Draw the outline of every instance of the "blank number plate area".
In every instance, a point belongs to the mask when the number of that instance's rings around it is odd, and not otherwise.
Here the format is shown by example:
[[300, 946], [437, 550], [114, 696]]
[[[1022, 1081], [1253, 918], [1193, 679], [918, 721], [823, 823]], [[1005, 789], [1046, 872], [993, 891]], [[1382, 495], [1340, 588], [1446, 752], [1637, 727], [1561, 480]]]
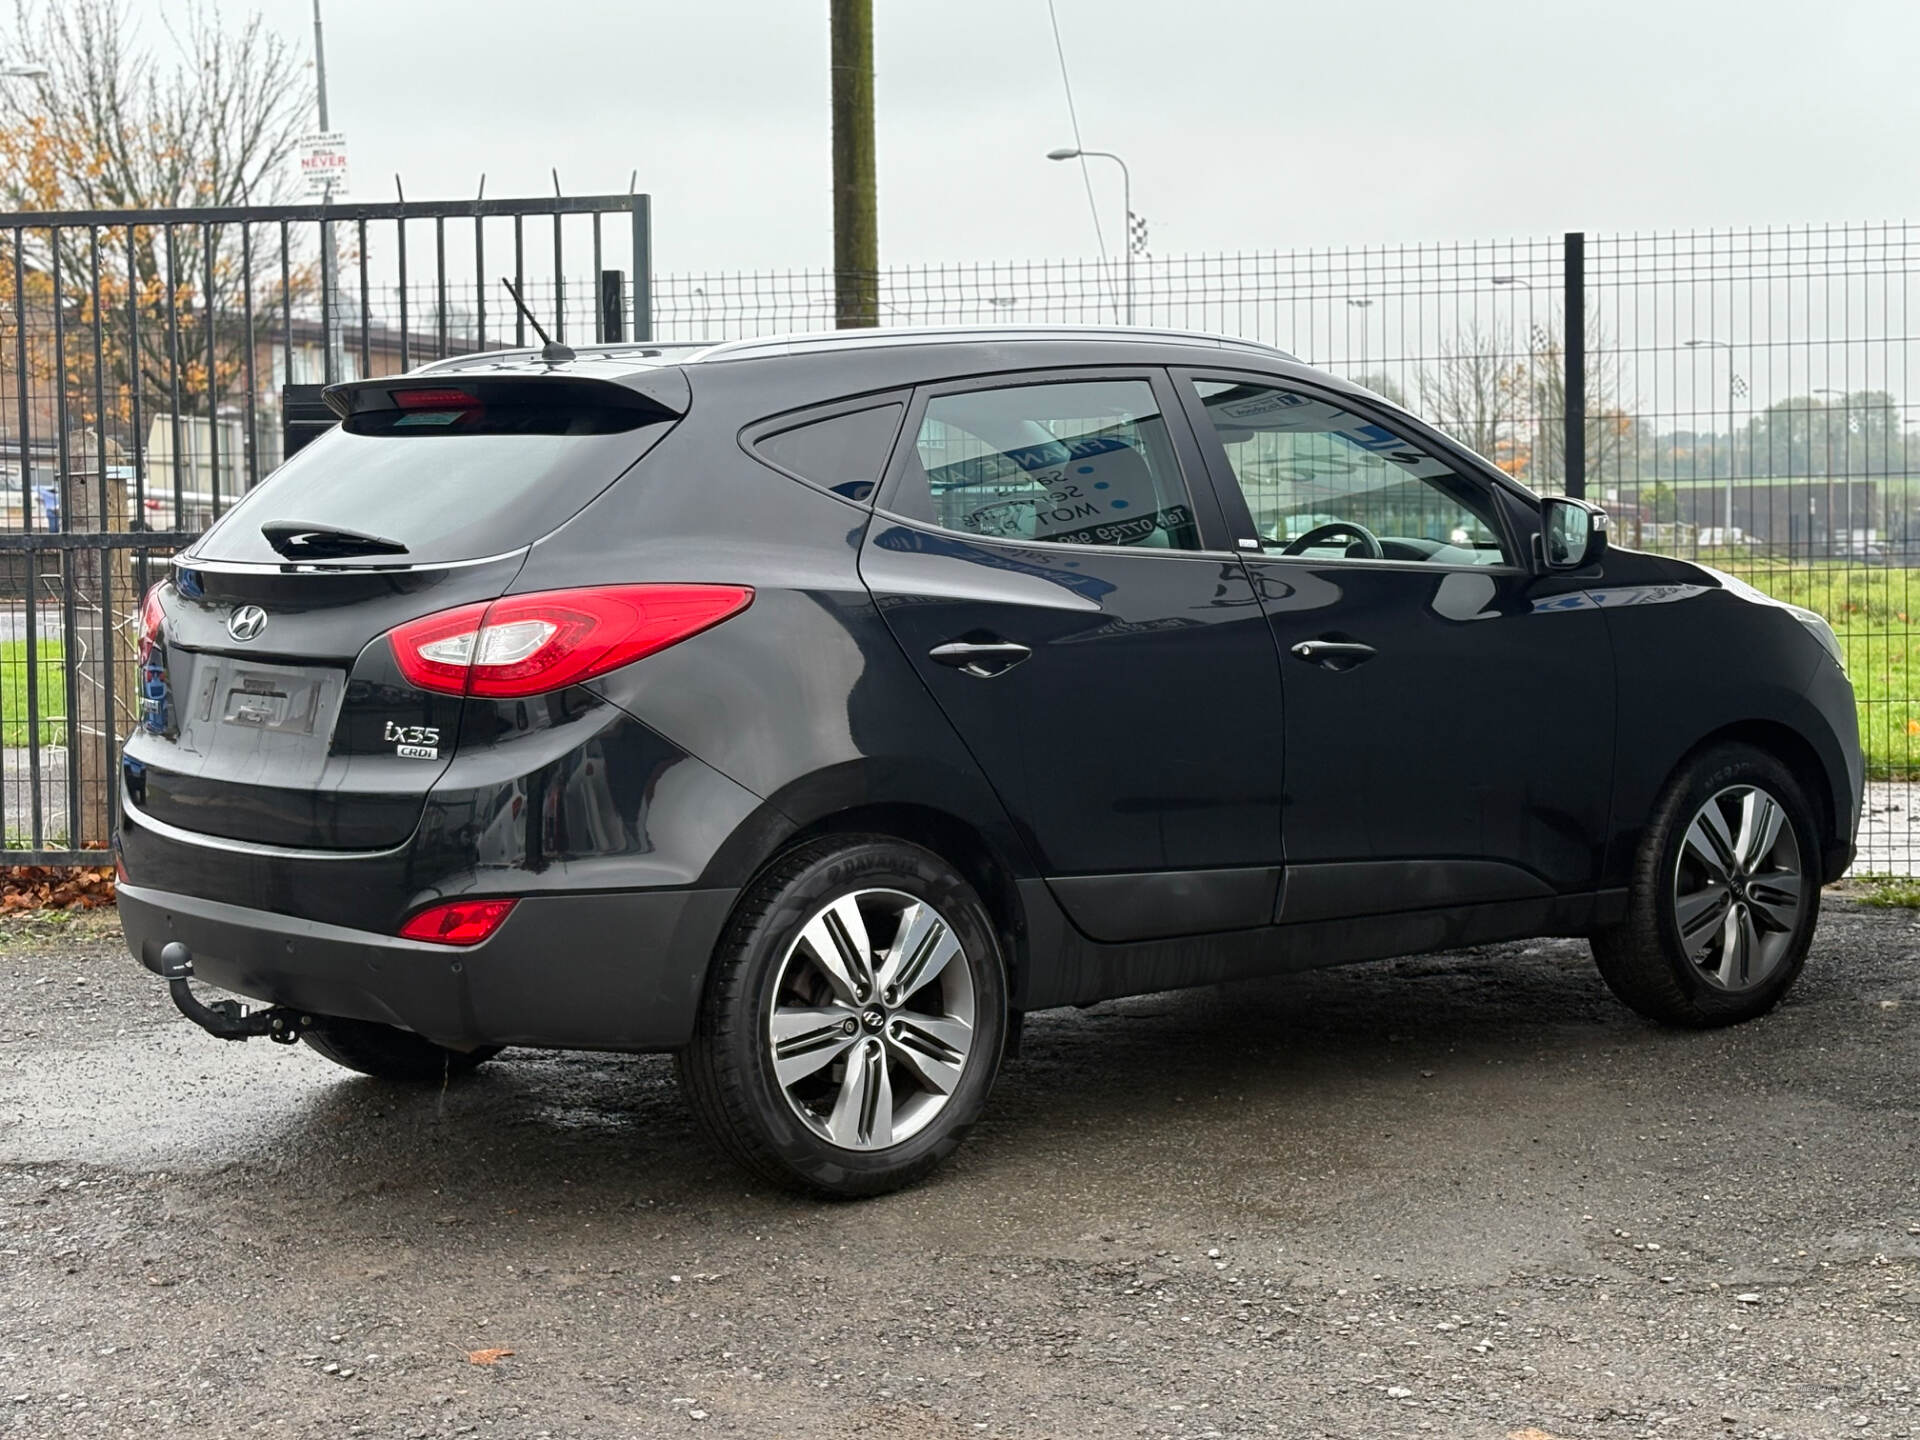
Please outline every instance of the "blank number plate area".
[[325, 667], [280, 666], [201, 654], [194, 656], [190, 698], [182, 716], [180, 740], [183, 751], [202, 757], [203, 772], [256, 783], [293, 787], [314, 784], [324, 766], [344, 688], [344, 673]]
[[321, 677], [291, 669], [225, 669], [210, 678], [208, 698], [213, 702], [200, 718], [211, 719], [216, 706], [222, 723], [298, 735], [313, 735], [319, 718], [325, 684]]

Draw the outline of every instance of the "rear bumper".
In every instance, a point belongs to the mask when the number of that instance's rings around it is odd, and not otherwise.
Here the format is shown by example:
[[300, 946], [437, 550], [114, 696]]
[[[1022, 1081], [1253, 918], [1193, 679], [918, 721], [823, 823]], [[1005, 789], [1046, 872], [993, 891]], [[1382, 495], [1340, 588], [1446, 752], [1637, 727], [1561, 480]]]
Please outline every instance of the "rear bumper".
[[175, 939], [191, 949], [198, 979], [249, 998], [329, 1015], [393, 1024], [455, 1049], [499, 1044], [641, 1052], [673, 1049], [687, 1043], [715, 941], [738, 892], [729, 888], [534, 896], [523, 899], [496, 934], [470, 949], [439, 946], [150, 888], [122, 885], [117, 906], [130, 952], [158, 975], [160, 949]]

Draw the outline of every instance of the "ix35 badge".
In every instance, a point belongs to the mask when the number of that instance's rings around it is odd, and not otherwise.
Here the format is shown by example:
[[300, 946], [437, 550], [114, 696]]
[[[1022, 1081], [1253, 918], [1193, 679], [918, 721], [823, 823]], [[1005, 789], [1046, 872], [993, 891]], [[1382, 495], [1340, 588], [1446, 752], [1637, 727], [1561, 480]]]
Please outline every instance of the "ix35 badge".
[[439, 727], [400, 725], [390, 721], [385, 723], [385, 740], [395, 743], [395, 754], [401, 758], [438, 759]]

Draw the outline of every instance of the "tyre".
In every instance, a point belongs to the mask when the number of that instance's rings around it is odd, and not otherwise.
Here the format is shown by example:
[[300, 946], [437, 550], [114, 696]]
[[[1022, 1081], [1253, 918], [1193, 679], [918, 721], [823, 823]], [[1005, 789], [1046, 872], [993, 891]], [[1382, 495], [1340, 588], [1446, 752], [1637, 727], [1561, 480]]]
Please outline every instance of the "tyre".
[[390, 1081], [415, 1084], [440, 1083], [462, 1076], [499, 1053], [501, 1047], [484, 1047], [469, 1052], [442, 1047], [414, 1033], [384, 1024], [336, 1017], [316, 1016], [302, 1034], [304, 1043], [334, 1063], [357, 1072]]
[[723, 1152], [752, 1173], [780, 1185], [842, 1199], [880, 1194], [919, 1180], [957, 1147], [978, 1116], [997, 1072], [1006, 1031], [1006, 979], [991, 919], [971, 887], [950, 866], [923, 848], [879, 836], [851, 836], [806, 843], [776, 861], [744, 895], [717, 949], [691, 1042], [676, 1059], [680, 1083], [696, 1116]]
[[1627, 919], [1593, 936], [1592, 947], [1601, 975], [1619, 998], [1639, 1013], [1663, 1024], [1699, 1028], [1737, 1023], [1765, 1013], [1787, 992], [1801, 971], [1819, 913], [1819, 837], [1810, 805], [1791, 772], [1773, 756], [1751, 747], [1727, 744], [1702, 753], [1683, 768], [1663, 795], [1634, 860]]

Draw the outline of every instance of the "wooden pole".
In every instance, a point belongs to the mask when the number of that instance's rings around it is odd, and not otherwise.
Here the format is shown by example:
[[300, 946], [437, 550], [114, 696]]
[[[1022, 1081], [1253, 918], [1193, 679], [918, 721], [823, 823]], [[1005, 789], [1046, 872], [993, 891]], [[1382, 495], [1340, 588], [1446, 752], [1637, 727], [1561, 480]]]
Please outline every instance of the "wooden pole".
[[835, 318], [838, 329], [878, 325], [878, 249], [873, 88], [872, 0], [831, 0], [831, 83], [835, 294]]

